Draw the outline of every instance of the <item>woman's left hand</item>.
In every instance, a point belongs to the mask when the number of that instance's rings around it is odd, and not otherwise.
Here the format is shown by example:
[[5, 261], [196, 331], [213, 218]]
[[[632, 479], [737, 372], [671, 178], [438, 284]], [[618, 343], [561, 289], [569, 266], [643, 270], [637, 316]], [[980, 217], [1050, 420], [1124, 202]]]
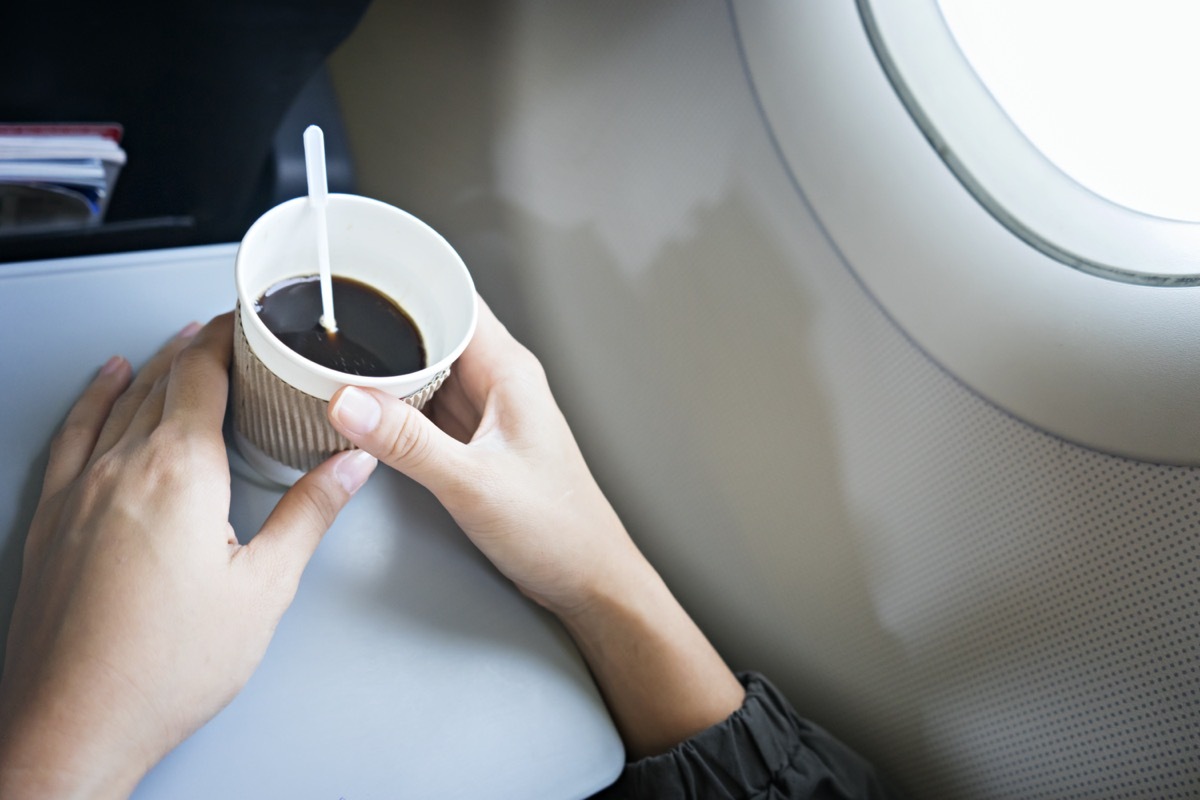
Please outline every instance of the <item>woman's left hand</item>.
[[202, 328], [189, 325], [134, 377], [127, 361], [110, 359], [76, 403], [52, 446], [42, 493], [28, 536], [0, 688], [0, 797], [127, 797], [150, 767], [227, 704], [240, 690], [263, 657], [278, 622], [294, 596], [301, 573], [335, 516], [373, 470], [376, 460], [359, 451], [338, 454], [308, 474], [285, 494], [251, 543], [240, 545], [229, 522], [230, 480], [222, 429], [227, 397], [233, 319], [227, 313]]

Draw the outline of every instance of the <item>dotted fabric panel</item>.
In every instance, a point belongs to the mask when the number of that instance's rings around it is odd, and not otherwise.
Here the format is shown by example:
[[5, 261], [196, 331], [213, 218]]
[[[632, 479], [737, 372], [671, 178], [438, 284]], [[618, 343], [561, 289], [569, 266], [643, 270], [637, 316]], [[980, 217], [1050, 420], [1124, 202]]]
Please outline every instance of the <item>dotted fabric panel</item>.
[[884, 737], [912, 741], [904, 753], [878, 754], [903, 786], [920, 798], [1200, 798], [1200, 470], [1140, 463], [1087, 450], [1032, 428], [994, 407], [948, 376], [879, 316], [850, 300], [851, 313], [835, 347], [856, 357], [840, 359], [835, 375], [844, 458], [841, 468], [868, 562], [874, 599], [882, 626], [904, 648], [906, 669], [875, 690], [900, 693], [916, 702], [920, 718], [880, 710]]

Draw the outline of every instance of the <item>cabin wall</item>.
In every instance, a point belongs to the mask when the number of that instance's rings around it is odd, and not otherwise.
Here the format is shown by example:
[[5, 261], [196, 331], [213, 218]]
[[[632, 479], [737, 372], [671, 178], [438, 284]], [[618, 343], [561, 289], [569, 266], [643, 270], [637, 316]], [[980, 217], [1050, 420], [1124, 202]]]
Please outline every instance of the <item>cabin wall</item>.
[[851, 742], [917, 797], [1118, 797], [1151, 783], [1183, 797], [1200, 788], [1195, 719], [1200, 481], [1195, 470], [1138, 463], [1088, 451], [1039, 432], [988, 404], [927, 358], [858, 284], [777, 156], [745, 76], [727, 6], [718, 0], [422, 3], [378, 0], [332, 62], [362, 193], [392, 202], [431, 223], [459, 250], [496, 313], [540, 356], [596, 475], [635, 538], [735, 669], [760, 669], [782, 687], [801, 712]]

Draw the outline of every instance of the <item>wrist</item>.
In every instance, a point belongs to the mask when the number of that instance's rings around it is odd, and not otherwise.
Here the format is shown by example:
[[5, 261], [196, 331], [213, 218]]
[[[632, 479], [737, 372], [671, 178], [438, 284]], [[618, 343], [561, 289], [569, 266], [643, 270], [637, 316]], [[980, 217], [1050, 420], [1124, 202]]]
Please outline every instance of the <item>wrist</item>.
[[0, 734], [0, 797], [18, 799], [27, 798], [45, 800], [128, 798], [146, 771], [118, 759], [79, 758], [77, 749], [45, 738], [40, 738], [9, 747], [13, 740], [6, 734]]
[[99, 800], [103, 798], [128, 798], [144, 774], [115, 763], [76, 764], [70, 754], [62, 755], [50, 749], [39, 748], [35, 753], [18, 753], [11, 755], [0, 755], [0, 797], [20, 800], [27, 798], [41, 800]]
[[659, 588], [666, 590], [658, 574], [621, 527], [619, 536], [613, 536], [609, 546], [585, 559], [577, 580], [570, 582], [571, 590], [553, 598], [539, 598], [538, 602], [554, 614], [569, 630], [593, 627], [612, 615], [618, 607], [642, 603]]
[[572, 614], [559, 617], [587, 662], [624, 741], [628, 757], [635, 759], [668, 751], [673, 746], [728, 718], [744, 701], [743, 687], [649, 563], [640, 557], [614, 580], [598, 589]]
[[596, 569], [590, 579], [574, 596], [572, 602], [549, 608], [573, 635], [589, 637], [615, 625], [624, 629], [634, 625], [648, 624], [653, 608], [662, 606], [664, 601], [673, 603], [674, 599], [655, 569], [631, 543], [629, 550], [633, 552], [613, 560], [617, 563], [610, 569]]
[[0, 719], [0, 797], [17, 799], [26, 798], [85, 798], [127, 798], [152, 764], [140, 757], [131, 743], [117, 741], [118, 737], [105, 734], [105, 726], [85, 724], [77, 715], [78, 707], [60, 703], [42, 708], [30, 700], [17, 709], [6, 708]]

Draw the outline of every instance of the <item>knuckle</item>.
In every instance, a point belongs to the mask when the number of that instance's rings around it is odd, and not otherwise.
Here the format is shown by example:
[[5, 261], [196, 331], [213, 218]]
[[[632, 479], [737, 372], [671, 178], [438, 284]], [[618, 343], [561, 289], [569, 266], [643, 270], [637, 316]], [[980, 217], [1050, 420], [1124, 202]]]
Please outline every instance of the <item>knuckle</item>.
[[196, 449], [188, 446], [189, 442], [183, 433], [174, 425], [169, 422], [163, 422], [151, 432], [142, 453], [143, 465], [146, 475], [151, 482], [173, 485], [187, 481], [201, 466], [196, 463]]
[[189, 370], [203, 360], [204, 356], [203, 352], [192, 344], [189, 344], [175, 353], [172, 359], [170, 372], [174, 372], [178, 370]]
[[550, 381], [547, 377], [546, 369], [536, 355], [524, 347], [514, 355], [505, 370], [499, 374], [494, 389], [507, 403], [516, 407], [550, 394]]
[[496, 384], [496, 391], [505, 400], [506, 404], [514, 408], [535, 406], [541, 408], [547, 401], [552, 402], [552, 392], [547, 374], [541, 362], [527, 350], [526, 355], [515, 364], [513, 371], [508, 373]]
[[164, 393], [168, 385], [170, 376], [170, 372], [165, 372], [156, 377], [147, 394]]
[[52, 461], [62, 457], [64, 453], [72, 452], [87, 447], [89, 450], [96, 433], [95, 427], [76, 420], [68, 420], [58, 432], [50, 443], [50, 457]]
[[527, 380], [545, 382], [547, 378], [544, 366], [538, 358], [528, 349], [522, 346], [514, 362], [519, 374], [526, 378]]
[[401, 463], [412, 466], [419, 465], [427, 456], [430, 444], [428, 431], [423, 427], [418, 413], [406, 413], [386, 437], [383, 459], [386, 463], [396, 464]]
[[138, 407], [141, 403], [146, 393], [146, 391], [142, 385], [132, 386], [121, 395], [114, 404], [109, 416], [110, 419], [114, 418], [123, 419], [131, 415]]
[[518, 390], [525, 389], [540, 392], [548, 389], [549, 385], [548, 377], [543, 364], [531, 351], [523, 347], [513, 361], [512, 370], [507, 376], [507, 385]]
[[327, 486], [317, 481], [311, 481], [298, 496], [298, 506], [299, 512], [305, 521], [313, 528], [321, 528], [328, 527], [336, 516], [341, 504]]
[[115, 486], [124, 472], [123, 465], [119, 459], [111, 451], [100, 456], [79, 479], [79, 495], [84, 501], [85, 505], [89, 505], [98, 499], [111, 495]]

